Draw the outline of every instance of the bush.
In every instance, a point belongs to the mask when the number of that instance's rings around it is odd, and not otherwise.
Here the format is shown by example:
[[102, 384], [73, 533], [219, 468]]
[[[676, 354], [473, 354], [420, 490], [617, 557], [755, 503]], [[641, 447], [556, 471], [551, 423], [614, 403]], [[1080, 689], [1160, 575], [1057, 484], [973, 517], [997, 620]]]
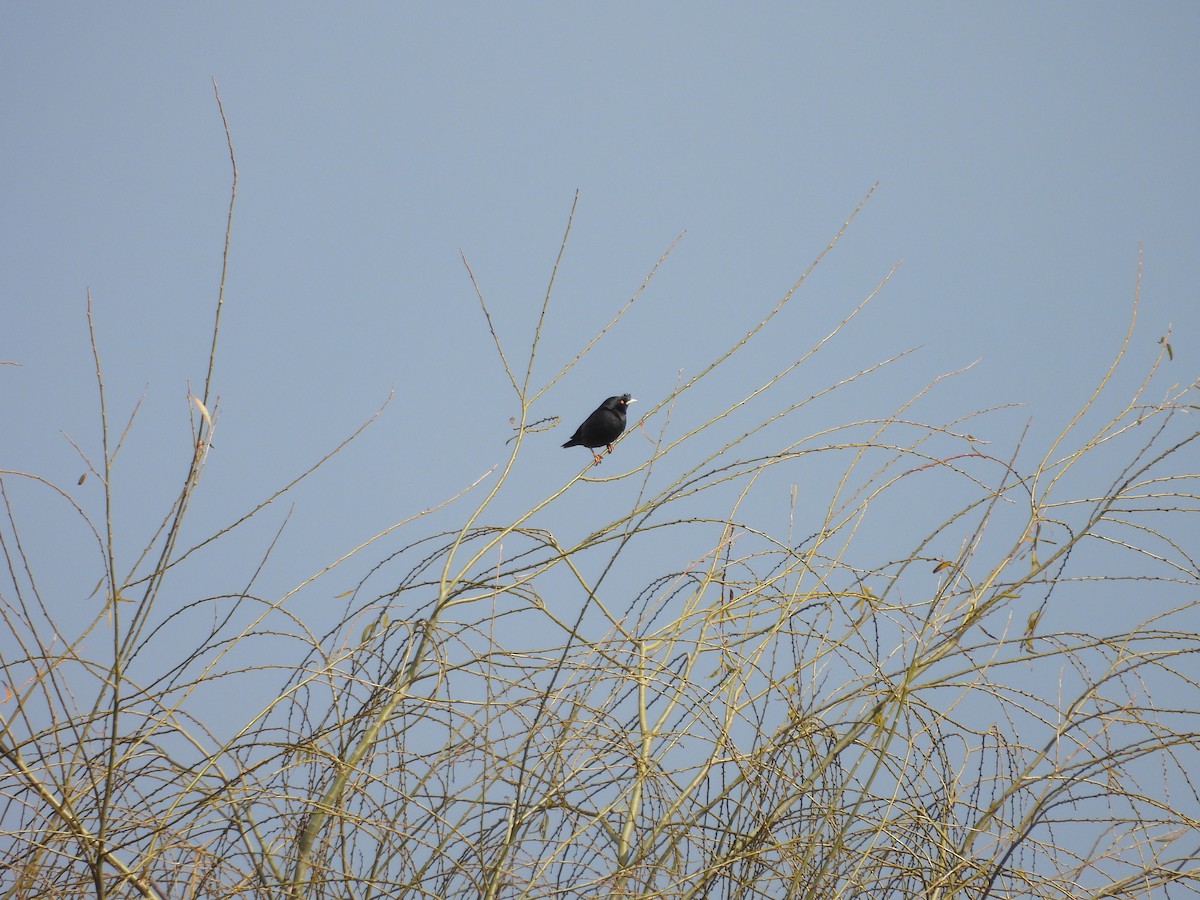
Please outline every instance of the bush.
[[[696, 425], [680, 425], [671, 412], [718, 366], [734, 366], [802, 286], [808, 272], [752, 328], [645, 414], [625, 435], [651, 449], [579, 471], [516, 514], [496, 519], [499, 498], [533, 434], [555, 422], [535, 417], [535, 403], [629, 308], [541, 386], [491, 331], [520, 412], [504, 462], [457, 497], [458, 527], [419, 531], [433, 510], [415, 513], [383, 533], [420, 535], [394, 550], [376, 538], [334, 563], [366, 562], [335, 629], [313, 635], [286, 603], [310, 578], [274, 598], [255, 594], [256, 571], [228, 574], [225, 588], [202, 596], [192, 584], [198, 566], [222, 573], [233, 534], [330, 457], [198, 541], [183, 530], [218, 421], [213, 372], [223, 297], [217, 303], [206, 382], [193, 403], [193, 439], [170, 513], [130, 563], [112, 517], [115, 442], [105, 403], [102, 356], [93, 330], [104, 456], [90, 466], [105, 487], [102, 508], [86, 508], [45, 477], [0, 471], [7, 518], [1, 534], [6, 563], [2, 797], [8, 896], [283, 897], [1001, 897], [1146, 896], [1196, 888], [1197, 649], [1197, 565], [1188, 548], [1197, 494], [1187, 388], [1159, 388], [1168, 339], [1129, 401], [1113, 401], [1112, 375], [1126, 364], [1130, 335], [1093, 394], [1029, 469], [1018, 441], [998, 456], [970, 429], [988, 428], [986, 412], [939, 424], [917, 421], [908, 402], [892, 415], [778, 441], [779, 425], [823, 394], [874, 374], [886, 361], [797, 401], [778, 385], [839, 332], [841, 324], [773, 376]], [[31, 526], [68, 534], [83, 522], [99, 576], [103, 610], [82, 626], [43, 601], [26, 547]], [[538, 522], [569, 493], [624, 480], [636, 500], [604, 525], [571, 542]], [[773, 533], [740, 515], [750, 491], [788, 477], [806, 534]], [[1091, 626], [1089, 609], [1108, 602], [1126, 606], [1132, 622], [1117, 634]], [[737, 435], [727, 421], [750, 403], [768, 411]], [[242, 715], [238, 702], [266, 692], [263, 706]], [[539, 324], [525, 360], [543, 352]]]

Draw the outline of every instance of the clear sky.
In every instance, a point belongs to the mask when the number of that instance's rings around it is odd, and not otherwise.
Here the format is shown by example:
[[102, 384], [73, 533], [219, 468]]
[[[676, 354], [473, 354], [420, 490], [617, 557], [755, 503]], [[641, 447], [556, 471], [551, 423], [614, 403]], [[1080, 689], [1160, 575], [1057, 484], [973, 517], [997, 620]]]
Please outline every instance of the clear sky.
[[[97, 455], [94, 367], [87, 341], [85, 297], [91, 291], [112, 417], [120, 428], [145, 392], [119, 473], [128, 564], [161, 519], [188, 461], [188, 393], [203, 381], [224, 236], [230, 165], [210, 79], [219, 83], [240, 173], [218, 369], [219, 426], [196, 512], [195, 535], [222, 526], [320, 457], [397, 391], [378, 424], [298, 498], [268, 586], [289, 587], [381, 528], [451, 495], [502, 459], [514, 407], [459, 255], [465, 253], [514, 358], [531, 333], [575, 192], [580, 198], [535, 374], [548, 378], [628, 298], [681, 230], [687, 233], [622, 324], [533, 409], [564, 424], [532, 439], [514, 483], [530, 497], [577, 472], [586, 454], [558, 446], [604, 396], [631, 391], [645, 411], [761, 315], [808, 265], [875, 182], [878, 190], [780, 326], [756, 346], [753, 364], [713, 379], [711, 408], [691, 398], [675, 415], [703, 419], [806, 349], [902, 260], [877, 302], [789, 383], [803, 397], [873, 361], [919, 346], [886, 376], [815, 410], [814, 426], [886, 414], [936, 375], [979, 361], [920, 404], [921, 417], [941, 421], [995, 403], [1027, 404], [995, 419], [987, 432], [997, 448], [1014, 446], [1027, 419], [1034, 456], [1086, 397], [1119, 345], [1130, 314], [1141, 241], [1145, 268], [1128, 385], [1148, 366], [1171, 325], [1177, 382], [1196, 378], [1200, 333], [1195, 270], [1200, 238], [1200, 5], [1182, 3], [650, 4], [7, 4], [1, 9], [0, 358], [20, 365], [0, 367], [1, 467], [44, 474], [96, 512], [100, 495], [63, 432]], [[43, 562], [55, 559], [53, 521], [25, 512]], [[286, 509], [239, 543], [248, 561], [259, 558]], [[583, 503], [555, 527], [585, 531], [595, 511]], [[647, 452], [627, 439], [611, 468]], [[762, 500], [783, 522], [787, 498]], [[89, 561], [76, 580], [90, 587], [98, 576]], [[320, 604], [350, 584], [337, 583], [310, 601]]]

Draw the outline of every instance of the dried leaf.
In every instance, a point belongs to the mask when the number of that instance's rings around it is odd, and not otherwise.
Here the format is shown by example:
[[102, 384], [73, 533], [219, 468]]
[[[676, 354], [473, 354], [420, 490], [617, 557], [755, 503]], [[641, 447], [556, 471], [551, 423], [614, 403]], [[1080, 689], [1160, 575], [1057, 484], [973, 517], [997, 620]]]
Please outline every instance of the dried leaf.
[[212, 420], [209, 412], [205, 405], [198, 397], [192, 396], [192, 400], [199, 410], [207, 426], [211, 429], [212, 425]]
[[1041, 616], [1041, 610], [1033, 611], [1028, 617], [1024, 636], [1021, 642], [1023, 649], [1027, 652], [1032, 653], [1034, 649], [1033, 644], [1033, 639], [1038, 622]]

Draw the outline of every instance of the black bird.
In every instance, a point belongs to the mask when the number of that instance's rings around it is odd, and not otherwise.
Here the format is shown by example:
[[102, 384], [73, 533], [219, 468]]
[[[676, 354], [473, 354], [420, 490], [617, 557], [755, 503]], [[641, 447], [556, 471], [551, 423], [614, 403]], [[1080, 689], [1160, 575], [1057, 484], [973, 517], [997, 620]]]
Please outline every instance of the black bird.
[[626, 413], [628, 404], [636, 401], [628, 394], [607, 398], [577, 429], [570, 439], [562, 447], [582, 446], [592, 449], [595, 463], [599, 464], [602, 460], [601, 454], [595, 452], [596, 448], [607, 446], [609, 454], [613, 451], [612, 443], [626, 428]]

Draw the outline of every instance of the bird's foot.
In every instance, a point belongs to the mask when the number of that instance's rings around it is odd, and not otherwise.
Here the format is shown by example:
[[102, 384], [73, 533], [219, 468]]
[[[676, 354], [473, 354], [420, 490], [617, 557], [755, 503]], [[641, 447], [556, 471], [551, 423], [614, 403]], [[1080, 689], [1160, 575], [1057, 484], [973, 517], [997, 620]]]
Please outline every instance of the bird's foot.
[[594, 464], [599, 465], [602, 461], [602, 455], [593, 451], [594, 460]]

